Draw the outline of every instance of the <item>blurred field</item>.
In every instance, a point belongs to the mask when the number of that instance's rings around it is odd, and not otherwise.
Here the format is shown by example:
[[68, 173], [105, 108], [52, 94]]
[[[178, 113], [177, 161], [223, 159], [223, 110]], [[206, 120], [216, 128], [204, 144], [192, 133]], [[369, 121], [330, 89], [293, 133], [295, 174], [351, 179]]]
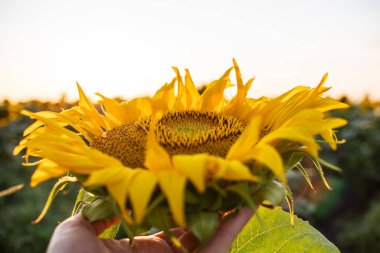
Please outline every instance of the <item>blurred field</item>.
[[[339, 173], [326, 169], [325, 171], [329, 182], [335, 191], [328, 191], [317, 175], [311, 177], [316, 192], [312, 191], [300, 174], [295, 171], [289, 174], [290, 185], [294, 192], [296, 214], [306, 219], [344, 252], [380, 252], [380, 226], [380, 157], [380, 102], [374, 102], [366, 98], [360, 103], [353, 104], [346, 98], [341, 98], [352, 105], [350, 109], [334, 113], [338, 116], [349, 120], [349, 125], [339, 131], [338, 135], [340, 139], [344, 139], [348, 142], [339, 146], [335, 153], [323, 144], [324, 150], [321, 154], [322, 158], [342, 168], [344, 173]], [[0, 252], [43, 252], [46, 248], [50, 236], [56, 224], [70, 215], [78, 189], [74, 187], [68, 188], [56, 198], [46, 217], [37, 225], [30, 224], [38, 215], [43, 206], [54, 180], [43, 184], [35, 188], [29, 188], [29, 181], [33, 168], [22, 167], [22, 158], [13, 156], [12, 151], [22, 137], [22, 132], [32, 121], [18, 114], [22, 108], [32, 111], [48, 110], [55, 111], [71, 107], [64, 99], [56, 103], [35, 101], [14, 104], [10, 101], [0, 102], [0, 191], [19, 184], [25, 184], [24, 188], [12, 195], [0, 198]], [[309, 161], [303, 161], [306, 166]]]

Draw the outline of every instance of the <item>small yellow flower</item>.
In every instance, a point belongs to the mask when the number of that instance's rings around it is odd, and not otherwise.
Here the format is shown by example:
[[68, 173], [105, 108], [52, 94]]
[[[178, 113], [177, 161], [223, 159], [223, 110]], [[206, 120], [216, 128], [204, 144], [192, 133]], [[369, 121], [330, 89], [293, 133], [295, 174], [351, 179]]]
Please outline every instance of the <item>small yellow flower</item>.
[[[132, 219], [135, 224], [143, 223], [149, 205], [157, 192], [161, 192], [165, 197], [175, 222], [181, 226], [186, 226], [185, 193], [189, 185], [202, 195], [210, 184], [217, 181], [263, 183], [263, 168], [286, 184], [286, 168], [284, 155], [290, 152], [302, 152], [317, 159], [320, 147], [315, 139], [320, 134], [335, 150], [337, 141], [333, 130], [346, 124], [345, 120], [337, 118], [329, 118], [325, 113], [333, 109], [346, 108], [348, 105], [321, 96], [329, 89], [323, 86], [327, 75], [324, 76], [320, 84], [314, 88], [299, 86], [274, 99], [262, 98], [258, 99], [246, 98], [253, 79], [244, 84], [238, 66], [234, 59], [234, 66], [226, 71], [219, 79], [210, 83], [201, 95], [192, 80], [188, 69], [183, 78], [175, 67], [176, 76], [173, 80], [160, 88], [153, 97], [136, 98], [126, 102], [118, 102], [99, 94], [100, 100], [96, 107], [92, 104], [78, 85], [80, 99], [79, 105], [59, 113], [45, 111], [34, 113], [23, 111], [25, 115], [38, 120], [25, 130], [23, 139], [15, 149], [15, 155], [26, 148], [26, 159], [31, 156], [41, 158], [37, 163], [25, 163], [32, 166], [38, 164], [31, 180], [32, 187], [51, 178], [59, 177], [69, 172], [79, 177], [84, 177], [80, 183], [87, 189], [95, 187], [105, 187], [108, 193], [117, 203], [123, 215], [129, 216], [128, 206], [134, 211]], [[230, 101], [223, 96], [225, 89], [232, 86], [229, 73], [235, 69], [237, 93]]]

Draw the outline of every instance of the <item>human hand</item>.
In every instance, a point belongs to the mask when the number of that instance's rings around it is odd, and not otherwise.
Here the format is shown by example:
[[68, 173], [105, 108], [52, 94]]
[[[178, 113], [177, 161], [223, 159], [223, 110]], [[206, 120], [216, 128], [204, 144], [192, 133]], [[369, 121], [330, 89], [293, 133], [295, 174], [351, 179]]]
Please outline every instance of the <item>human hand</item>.
[[[117, 219], [102, 221], [91, 223], [84, 218], [81, 214], [69, 218], [57, 226], [53, 234], [47, 250], [48, 253], [114, 253], [118, 252], [131, 253], [145, 253], [150, 252], [161, 253], [182, 253], [181, 249], [175, 247], [167, 237], [162, 232], [152, 235], [135, 237], [133, 248], [130, 244], [128, 239], [124, 239], [118, 240], [97, 238], [99, 234], [112, 225], [117, 223]], [[228, 251], [237, 235], [248, 221], [252, 215], [252, 210], [244, 206], [236, 216], [223, 222], [219, 227], [211, 239], [201, 248], [200, 252], [204, 253], [213, 252], [223, 253]], [[186, 248], [188, 252], [192, 252], [198, 247], [199, 243], [198, 239], [187, 229], [179, 228], [175, 228], [170, 231], [182, 244]]]

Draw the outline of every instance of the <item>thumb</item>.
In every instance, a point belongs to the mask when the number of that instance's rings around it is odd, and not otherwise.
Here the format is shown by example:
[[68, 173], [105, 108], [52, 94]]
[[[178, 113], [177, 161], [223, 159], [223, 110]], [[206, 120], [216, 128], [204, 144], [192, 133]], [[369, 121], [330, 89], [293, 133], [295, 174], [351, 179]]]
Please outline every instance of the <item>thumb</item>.
[[119, 221], [120, 220], [116, 217], [113, 217], [113, 218], [105, 220], [93, 222], [94, 223], [90, 223], [95, 232], [96, 235], [99, 235], [104, 231], [113, 225], [117, 224]]
[[94, 233], [92, 234], [98, 235], [111, 226], [117, 223], [119, 218], [115, 217], [107, 220], [98, 221], [90, 223], [82, 214], [78, 214], [76, 215], [71, 217], [67, 219], [63, 222], [57, 227], [55, 232], [62, 233], [66, 232], [68, 230], [84, 231]]
[[218, 252], [223, 253], [228, 251], [238, 234], [249, 220], [253, 214], [253, 212], [249, 207], [244, 207], [240, 209], [238, 214], [230, 219], [227, 220], [220, 225], [216, 232], [210, 240], [206, 244], [202, 249], [200, 253]]
[[96, 252], [95, 249], [100, 246], [94, 243], [88, 244], [82, 242], [96, 242], [97, 236], [105, 230], [112, 225], [117, 223], [119, 219], [115, 218], [108, 220], [95, 222], [91, 223], [85, 218], [80, 214], [78, 214], [67, 219], [58, 225], [53, 233], [51, 240], [50, 240], [47, 252], [49, 253], [66, 252], [83, 252], [78, 248], [82, 247], [86, 248], [90, 245], [95, 250], [86, 252]]

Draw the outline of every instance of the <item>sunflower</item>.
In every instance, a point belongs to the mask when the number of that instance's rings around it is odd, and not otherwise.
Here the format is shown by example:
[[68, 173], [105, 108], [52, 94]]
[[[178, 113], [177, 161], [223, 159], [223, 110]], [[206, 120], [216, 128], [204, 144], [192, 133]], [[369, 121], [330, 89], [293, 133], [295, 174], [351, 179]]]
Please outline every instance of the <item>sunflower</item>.
[[21, 110], [21, 106], [18, 104], [14, 104], [12, 103], [8, 100], [4, 100], [2, 104], [0, 104], [0, 127], [2, 127], [6, 126], [10, 123], [18, 118], [20, 114], [19, 114]]
[[[318, 135], [334, 149], [338, 141], [333, 130], [346, 124], [346, 120], [328, 117], [327, 112], [334, 109], [348, 108], [346, 104], [321, 96], [329, 89], [324, 86], [327, 74], [315, 88], [299, 86], [274, 99], [264, 97], [256, 99], [247, 97], [253, 78], [244, 83], [237, 63], [233, 59], [233, 65], [218, 79], [211, 82], [200, 94], [186, 68], [184, 78], [174, 66], [175, 78], [161, 87], [153, 97], [140, 97], [122, 103], [97, 93], [100, 99], [97, 105], [92, 104], [78, 84], [79, 105], [58, 113], [46, 111], [34, 113], [27, 111], [22, 113], [37, 121], [25, 130], [23, 139], [14, 151], [15, 155], [25, 149], [26, 166], [38, 165], [31, 179], [32, 187], [51, 178], [57, 178], [69, 173], [71, 181], [79, 182], [85, 190], [97, 199], [104, 199], [115, 204], [113, 210], [126, 222], [128, 233], [137, 234], [129, 228], [143, 228], [152, 226], [165, 229], [172, 225], [186, 226], [194, 230], [196, 235], [202, 239], [202, 232], [198, 233], [195, 220], [200, 217], [217, 220], [219, 211], [228, 212], [246, 203], [253, 208], [262, 203], [277, 204], [275, 190], [280, 190], [280, 202], [287, 191], [285, 172], [293, 167], [302, 168], [299, 162], [303, 155], [308, 155], [315, 163], [323, 178], [318, 155], [320, 148]], [[224, 91], [233, 86], [230, 77], [231, 70], [235, 70], [237, 93], [232, 99], [225, 99]], [[29, 157], [39, 158], [34, 162], [28, 162]], [[170, 222], [162, 224], [168, 215]]]

